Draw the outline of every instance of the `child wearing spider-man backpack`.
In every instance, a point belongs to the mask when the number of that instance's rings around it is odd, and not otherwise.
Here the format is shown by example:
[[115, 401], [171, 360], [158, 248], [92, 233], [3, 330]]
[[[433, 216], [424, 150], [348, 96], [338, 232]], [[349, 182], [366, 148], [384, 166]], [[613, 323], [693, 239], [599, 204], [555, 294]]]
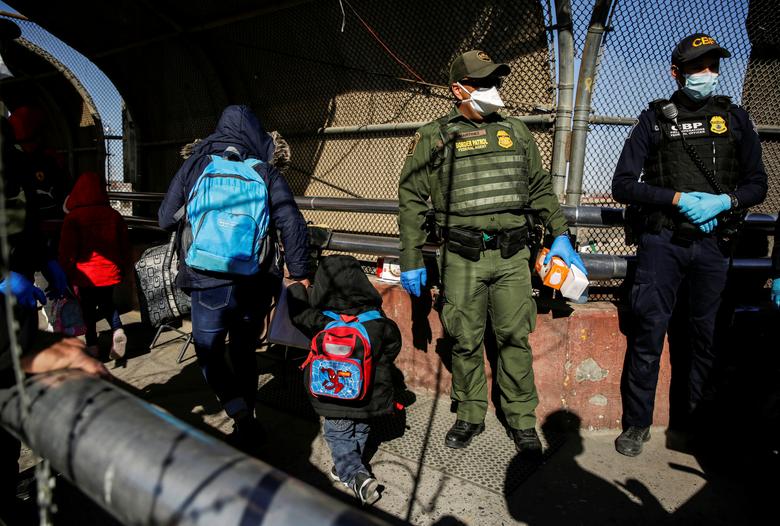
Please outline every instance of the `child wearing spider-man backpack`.
[[[351, 256], [333, 255], [321, 259], [312, 285], [308, 289], [299, 282], [288, 287], [289, 312], [293, 324], [307, 336], [313, 338], [313, 350], [305, 364], [304, 383], [315, 411], [324, 418], [323, 435], [331, 451], [334, 463], [330, 476], [348, 486], [363, 504], [372, 504], [380, 498], [378, 483], [361, 459], [370, 430], [369, 419], [391, 413], [394, 409], [393, 383], [391, 378], [392, 364], [401, 349], [401, 334], [395, 322], [387, 318], [382, 310], [382, 298], [370, 282], [358, 261]], [[367, 344], [369, 352], [362, 347]]]

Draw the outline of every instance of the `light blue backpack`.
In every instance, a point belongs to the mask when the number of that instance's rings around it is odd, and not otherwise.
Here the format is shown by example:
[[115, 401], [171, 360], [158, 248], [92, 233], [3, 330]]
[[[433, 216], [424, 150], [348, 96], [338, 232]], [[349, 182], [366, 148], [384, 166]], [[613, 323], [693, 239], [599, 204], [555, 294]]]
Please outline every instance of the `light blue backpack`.
[[188, 266], [199, 270], [242, 275], [252, 275], [258, 273], [269, 250], [267, 238], [269, 222], [269, 199], [267, 183], [254, 167], [263, 162], [252, 158], [242, 161], [212, 155], [211, 160], [192, 188], [185, 206], [186, 218], [191, 235], [189, 247], [185, 245], [186, 251], [185, 261]]

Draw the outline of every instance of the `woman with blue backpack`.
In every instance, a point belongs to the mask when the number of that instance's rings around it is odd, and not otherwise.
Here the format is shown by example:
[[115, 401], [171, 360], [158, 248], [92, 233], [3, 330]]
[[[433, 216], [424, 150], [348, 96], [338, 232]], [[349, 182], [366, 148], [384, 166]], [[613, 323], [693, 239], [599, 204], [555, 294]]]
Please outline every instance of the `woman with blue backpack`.
[[385, 316], [382, 310], [382, 298], [370, 282], [356, 259], [350, 256], [334, 255], [322, 258], [315, 275], [313, 284], [308, 290], [301, 284], [293, 284], [288, 289], [289, 313], [293, 324], [305, 335], [312, 338], [311, 352], [304, 364], [304, 385], [315, 411], [324, 418], [322, 435], [330, 448], [334, 464], [329, 476], [349, 487], [363, 504], [372, 504], [380, 498], [378, 483], [364, 463], [363, 455], [370, 430], [370, 419], [391, 413], [394, 409], [394, 393], [392, 377], [392, 365], [400, 350], [402, 341], [400, 332], [395, 322]]
[[232, 105], [224, 110], [212, 135], [185, 147], [188, 156], [172, 180], [158, 213], [159, 225], [166, 230], [178, 230], [179, 270], [175, 284], [192, 297], [192, 335], [198, 362], [207, 383], [234, 424], [235, 445], [251, 452], [263, 438], [263, 431], [254, 414], [258, 375], [255, 353], [260, 330], [273, 298], [280, 289], [284, 266], [276, 242], [276, 231], [280, 231], [289, 278], [308, 283], [308, 234], [306, 225], [287, 182], [274, 165], [277, 148], [283, 144], [264, 130], [257, 118], [248, 107]]

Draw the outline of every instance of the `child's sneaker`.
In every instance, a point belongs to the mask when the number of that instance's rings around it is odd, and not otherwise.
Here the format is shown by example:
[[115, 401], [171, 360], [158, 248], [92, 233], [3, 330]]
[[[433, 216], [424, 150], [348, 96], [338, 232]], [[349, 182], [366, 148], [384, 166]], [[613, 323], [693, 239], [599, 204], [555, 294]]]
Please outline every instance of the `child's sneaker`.
[[349, 486], [352, 490], [357, 498], [365, 505], [370, 505], [379, 500], [380, 495], [378, 491], [378, 481], [366, 472], [358, 472], [357, 474]]
[[346, 487], [350, 487], [351, 486], [347, 483], [342, 482], [336, 470], [336, 466], [334, 464], [331, 469], [329, 473], [330, 478], [335, 482], [338, 482], [342, 484]]
[[113, 332], [113, 337], [112, 339], [113, 343], [109, 354], [109, 358], [113, 360], [124, 358], [126, 349], [127, 339], [126, 335], [122, 327]]

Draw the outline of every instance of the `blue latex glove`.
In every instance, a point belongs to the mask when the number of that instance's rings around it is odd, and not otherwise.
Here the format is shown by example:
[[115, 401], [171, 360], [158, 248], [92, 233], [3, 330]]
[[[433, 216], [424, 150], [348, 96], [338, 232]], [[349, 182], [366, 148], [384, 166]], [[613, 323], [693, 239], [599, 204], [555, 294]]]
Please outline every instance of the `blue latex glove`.
[[421, 288], [425, 286], [427, 281], [427, 270], [423, 267], [420, 268], [402, 272], [401, 275], [401, 283], [403, 287], [410, 295], [419, 297], [421, 293]]
[[50, 285], [46, 292], [51, 299], [62, 298], [68, 289], [68, 281], [65, 273], [57, 261], [52, 259], [46, 262], [46, 267], [43, 271], [44, 276]]
[[719, 214], [727, 210], [731, 207], [731, 198], [726, 194], [721, 194], [717, 195], [700, 192], [692, 192], [688, 195], [699, 198], [698, 202], [695, 203], [686, 210], [682, 210], [686, 217], [693, 223], [698, 225], [704, 223], [714, 218]]
[[773, 279], [770, 297], [773, 304], [775, 308], [780, 309], [780, 277]]
[[681, 212], [687, 216], [687, 215], [692, 209], [699, 201], [700, 199], [691, 193], [681, 193], [680, 197], [678, 201], [677, 205]]
[[0, 281], [0, 290], [3, 294], [7, 293], [9, 288], [12, 294], [16, 297], [17, 304], [23, 307], [33, 309], [37, 308], [37, 300], [42, 304], [46, 304], [47, 300], [43, 291], [37, 287], [28, 279], [22, 275], [11, 271], [9, 279]]
[[562, 234], [555, 238], [547, 255], [544, 261], [544, 265], [548, 264], [552, 257], [558, 257], [563, 260], [567, 266], [576, 265], [587, 277], [588, 273], [587, 270], [579, 254], [573, 248], [567, 234]]
[[700, 225], [699, 224], [700, 231], [701, 230], [706, 233], [711, 233], [717, 226], [718, 222], [716, 218], [714, 218], [710, 220]]

